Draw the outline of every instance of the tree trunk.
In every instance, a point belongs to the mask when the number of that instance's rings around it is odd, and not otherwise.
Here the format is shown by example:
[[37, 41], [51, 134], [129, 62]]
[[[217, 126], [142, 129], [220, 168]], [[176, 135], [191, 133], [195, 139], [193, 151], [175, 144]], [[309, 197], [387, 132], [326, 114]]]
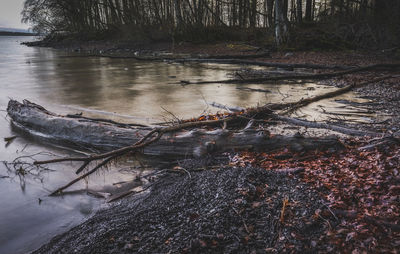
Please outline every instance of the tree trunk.
[[313, 11], [312, 4], [312, 0], [307, 0], [306, 3], [305, 15], [305, 19], [307, 22], [311, 22], [312, 20], [312, 9]]
[[302, 23], [302, 15], [303, 11], [302, 10], [302, 0], [297, 0], [296, 9], [297, 7], [297, 21], [298, 23]]
[[176, 29], [178, 29], [179, 30], [183, 22], [182, 21], [181, 9], [180, 0], [174, 0], [175, 13], [176, 25]]
[[283, 11], [283, 17], [284, 15], [285, 19], [287, 19], [288, 13], [288, 0], [283, 0], [283, 9], [282, 13]]
[[283, 12], [283, 0], [275, 0], [275, 41], [277, 46], [279, 47], [283, 45], [283, 44], [287, 42], [288, 35], [287, 18], [284, 17]]
[[257, 8], [257, 0], [252, 0], [251, 5], [251, 11], [249, 17], [250, 22], [250, 26], [251, 28], [255, 28], [256, 26]]
[[273, 13], [274, 5], [274, 0], [266, 0], [267, 6], [267, 15], [268, 23], [268, 27], [270, 27], [270, 28], [274, 26], [274, 14], [273, 16], [274, 12]]
[[[15, 127], [19, 130], [53, 143], [57, 142], [62, 145], [72, 145], [76, 148], [88, 148], [100, 151], [110, 151], [131, 146], [150, 133], [154, 129], [142, 127], [124, 127], [108, 122], [99, 122], [84, 118], [61, 116], [50, 112], [38, 105], [25, 100], [23, 104], [10, 99], [7, 110]], [[225, 129], [205, 130], [183, 130], [194, 124], [190, 122], [184, 125], [175, 132], [165, 132], [158, 141], [142, 148], [144, 154], [173, 158], [188, 157], [200, 157], [210, 153], [246, 149], [269, 151], [286, 147], [296, 151], [318, 149], [340, 148], [342, 144], [335, 138], [305, 138], [301, 136], [283, 136], [275, 135], [271, 137], [268, 132], [247, 127], [240, 131], [233, 131]], [[209, 121], [208, 123], [217, 122], [221, 125], [222, 121]]]

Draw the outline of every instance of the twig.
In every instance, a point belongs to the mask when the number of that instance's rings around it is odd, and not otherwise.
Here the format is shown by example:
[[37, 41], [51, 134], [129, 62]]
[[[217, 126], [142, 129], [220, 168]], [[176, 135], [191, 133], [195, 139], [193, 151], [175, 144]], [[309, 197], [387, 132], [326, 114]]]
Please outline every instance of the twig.
[[235, 89], [239, 90], [243, 90], [245, 91], [256, 92], [271, 93], [271, 91], [266, 89], [258, 89], [246, 87], [238, 87]]
[[179, 123], [181, 123], [181, 120], [176, 116], [174, 116], [176, 115], [164, 108], [165, 107], [160, 106], [163, 110], [169, 114]]
[[245, 221], [241, 215], [239, 213], [233, 206], [232, 209], [241, 219], [244, 227], [247, 233], [250, 235], [251, 233], [246, 223], [245, 222]]
[[76, 172], [76, 174], [78, 174], [86, 168], [90, 162], [90, 160], [88, 160], [85, 162], [84, 163]]
[[284, 216], [286, 208], [286, 207], [289, 203], [289, 200], [286, 196], [283, 200], [283, 205], [281, 211], [280, 221], [283, 225], [284, 221]]
[[147, 190], [153, 186], [154, 184], [159, 183], [157, 182], [159, 181], [155, 182], [151, 184], [150, 184], [141, 190], [139, 191], [130, 190], [124, 193], [123, 193], [120, 195], [107, 201], [107, 203], [110, 203], [118, 200], [129, 195], [134, 194], [138, 194], [143, 192]]
[[192, 177], [189, 171], [186, 169], [182, 167], [179, 167], [188, 174], [190, 179], [192, 178]]
[[52, 192], [49, 196], [53, 196], [59, 194], [65, 189], [69, 187], [80, 180], [88, 176], [96, 171], [100, 168], [104, 166], [113, 159], [116, 158], [116, 155], [105, 160], [98, 165], [94, 168], [86, 173], [76, 178], [72, 181], [62, 187], [58, 188], [56, 191]]
[[22, 152], [30, 145], [28, 143], [26, 144], [25, 145], [20, 152]]
[[145, 178], [147, 178], [161, 174], [166, 172], [170, 169], [162, 169], [164, 170], [160, 170], [153, 172], [152, 172], [146, 175], [140, 177]]
[[327, 208], [337, 221], [340, 220], [338, 218], [328, 205], [324, 202], [322, 200], [322, 204]]
[[240, 107], [231, 107], [224, 105], [221, 104], [216, 102], [212, 102], [207, 105], [209, 105], [216, 108], [224, 109], [231, 112], [240, 112], [245, 110], [244, 108]]
[[[92, 155], [87, 157], [71, 157], [55, 159], [51, 160], [37, 161], [34, 162], [34, 165], [38, 165], [54, 163], [62, 162], [67, 161], [92, 161], [107, 158], [114, 155], [122, 155], [130, 151], [132, 151], [146, 146], [156, 141], [161, 137], [160, 131], [157, 127], [147, 134], [140, 140], [134, 144], [135, 145], [125, 147], [105, 153], [96, 155]], [[160, 133], [156, 137], [149, 141], [145, 143], [142, 143], [151, 136], [156, 133], [156, 132]]]

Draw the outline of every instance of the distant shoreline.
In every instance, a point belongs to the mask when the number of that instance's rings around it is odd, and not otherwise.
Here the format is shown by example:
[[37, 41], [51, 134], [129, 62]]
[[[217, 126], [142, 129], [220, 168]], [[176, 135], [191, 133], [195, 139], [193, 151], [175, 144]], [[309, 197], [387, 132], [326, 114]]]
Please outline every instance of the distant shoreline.
[[18, 32], [14, 32], [4, 31], [0, 31], [0, 36], [36, 36], [38, 35], [34, 33]]

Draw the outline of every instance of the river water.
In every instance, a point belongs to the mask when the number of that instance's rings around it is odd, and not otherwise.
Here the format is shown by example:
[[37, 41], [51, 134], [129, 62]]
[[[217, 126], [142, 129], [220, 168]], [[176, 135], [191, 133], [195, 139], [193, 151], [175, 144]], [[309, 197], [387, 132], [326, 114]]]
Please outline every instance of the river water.
[[[10, 98], [20, 100], [27, 99], [59, 113], [82, 113], [87, 116], [94, 116], [127, 122], [153, 123], [168, 120], [175, 117], [188, 118], [207, 112], [215, 112], [219, 110], [209, 106], [210, 102], [243, 107], [262, 105], [268, 102], [292, 101], [314, 95], [320, 90], [315, 88], [333, 89], [314, 84], [304, 84], [295, 88], [290, 84], [247, 85], [252, 88], [269, 89], [272, 93], [251, 92], [235, 89], [241, 85], [223, 84], [193, 85], [183, 87], [179, 84], [179, 80], [211, 80], [226, 79], [228, 72], [235, 70], [239, 66], [204, 64], [179, 64], [160, 62], [146, 62], [129, 59], [114, 59], [90, 57], [68, 57], [66, 52], [43, 48], [31, 48], [20, 45], [20, 42], [35, 39], [31, 37], [0, 37], [0, 162], [0, 239], [0, 253], [22, 253], [33, 250], [49, 240], [53, 236], [64, 231], [81, 222], [102, 206], [107, 206], [103, 200], [85, 194], [69, 195], [61, 197], [47, 197], [51, 191], [73, 179], [77, 165], [69, 163], [51, 165], [49, 170], [26, 172], [22, 174], [9, 165], [7, 168], [3, 162], [11, 162], [22, 155], [27, 162], [33, 154], [35, 159], [50, 158], [57, 156], [77, 155], [77, 152], [30, 140], [19, 136], [11, 128], [5, 111]], [[90, 177], [90, 181], [75, 185], [72, 189], [93, 188], [102, 188], [118, 182], [129, 181], [135, 178], [135, 166], [128, 166], [128, 170], [109, 170]], [[320, 117], [321, 113], [311, 109], [306, 109], [312, 119]], [[7, 145], [2, 138], [18, 136], [14, 141]], [[332, 106], [332, 102], [326, 102], [326, 107]]]

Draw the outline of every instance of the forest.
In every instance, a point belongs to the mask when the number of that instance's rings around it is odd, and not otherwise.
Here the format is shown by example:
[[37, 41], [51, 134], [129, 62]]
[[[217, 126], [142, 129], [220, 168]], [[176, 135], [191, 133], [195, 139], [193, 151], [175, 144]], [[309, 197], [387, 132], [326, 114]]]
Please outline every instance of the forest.
[[[313, 33], [330, 33], [328, 39], [344, 40], [354, 47], [378, 47], [391, 46], [399, 42], [400, 18], [398, 14], [400, 10], [400, 2], [395, 0], [208, 0], [53, 0], [26, 0], [22, 14], [23, 21], [32, 25], [34, 30], [46, 34], [76, 34], [79, 38], [88, 39], [105, 38], [113, 36], [136, 40], [147, 38], [155, 40], [188, 40], [195, 41], [236, 40], [262, 40], [274, 38], [277, 45], [282, 45], [299, 43], [300, 38], [305, 36], [301, 32], [304, 28], [317, 26], [321, 28]], [[313, 34], [311, 29], [311, 36], [318, 36]]]

